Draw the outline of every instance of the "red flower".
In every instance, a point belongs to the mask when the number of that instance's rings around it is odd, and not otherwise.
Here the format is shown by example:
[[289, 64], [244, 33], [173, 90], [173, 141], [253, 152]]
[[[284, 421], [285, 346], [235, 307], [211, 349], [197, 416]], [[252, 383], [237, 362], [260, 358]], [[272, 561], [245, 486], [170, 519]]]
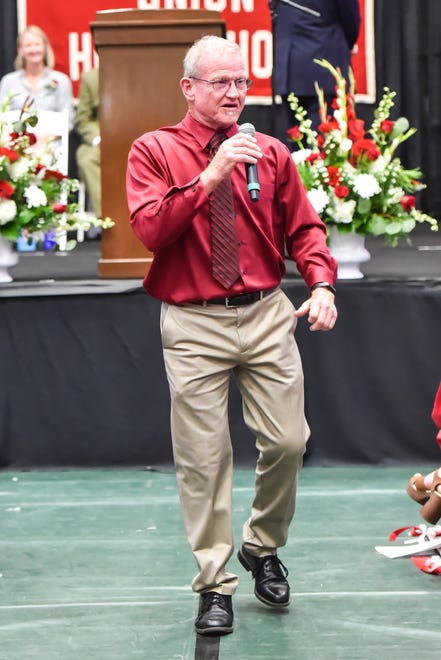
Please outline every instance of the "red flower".
[[286, 131], [286, 132], [290, 139], [294, 141], [301, 140], [302, 138], [302, 134], [298, 126], [296, 125]]
[[322, 135], [318, 135], [317, 140], [317, 144], [319, 148], [323, 147], [324, 143], [324, 139]]
[[340, 180], [340, 171], [338, 167], [336, 166], [331, 166], [331, 165], [326, 168], [328, 173], [329, 181], [330, 186], [335, 187], [333, 186], [339, 185], [338, 184]]
[[411, 195], [405, 195], [400, 199], [400, 204], [405, 211], [410, 212], [414, 207], [415, 209], [416, 201], [415, 196]]
[[321, 133], [328, 133], [339, 128], [339, 124], [336, 120], [332, 120], [328, 118], [328, 120], [319, 124], [318, 129]]
[[313, 152], [306, 157], [306, 162], [313, 164], [316, 160], [320, 159], [324, 159], [324, 157], [325, 155], [321, 153]]
[[55, 213], [63, 213], [65, 212], [67, 208], [66, 205], [63, 204], [59, 202], [52, 204], [52, 208]]
[[381, 153], [374, 141], [369, 139], [361, 139], [356, 141], [355, 141], [352, 147], [352, 153], [355, 159], [365, 155], [369, 161], [373, 161], [377, 159], [381, 154]]
[[37, 141], [37, 136], [33, 133], [25, 133], [29, 140], [29, 144], [32, 145], [34, 145]]
[[9, 199], [13, 196], [15, 190], [14, 186], [7, 181], [5, 180], [0, 180], [0, 197], [4, 198]]
[[14, 162], [15, 161], [19, 158], [19, 154], [18, 154], [13, 150], [6, 147], [0, 147], [0, 156], [5, 156], [10, 162]]
[[336, 185], [334, 188], [334, 192], [336, 196], [337, 197], [342, 199], [346, 198], [349, 194], [349, 190], [346, 186], [342, 185]]
[[53, 170], [47, 169], [43, 177], [44, 180], [48, 179], [53, 178], [59, 181], [60, 181], [66, 178], [66, 175], [65, 175], [60, 172], [56, 170]]
[[348, 119], [348, 134], [350, 139], [354, 141], [360, 140], [364, 138], [365, 132], [364, 121], [356, 118], [354, 114], [353, 117]]
[[385, 119], [386, 120], [381, 121], [380, 126], [381, 131], [386, 134], [389, 135], [393, 130], [395, 122], [394, 121]]

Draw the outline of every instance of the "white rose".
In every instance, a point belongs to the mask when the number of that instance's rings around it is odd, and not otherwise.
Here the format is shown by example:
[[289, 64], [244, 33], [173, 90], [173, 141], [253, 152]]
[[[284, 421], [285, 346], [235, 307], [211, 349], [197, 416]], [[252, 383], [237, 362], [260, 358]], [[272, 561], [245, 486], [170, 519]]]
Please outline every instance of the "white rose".
[[0, 225], [4, 225], [11, 221], [16, 217], [17, 209], [15, 201], [6, 199], [0, 198]]
[[47, 205], [47, 198], [45, 192], [35, 185], [32, 185], [25, 189], [24, 193], [27, 203], [28, 208], [43, 206]]
[[373, 175], [369, 174], [360, 174], [354, 177], [353, 186], [355, 192], [362, 198], [367, 199], [381, 192], [380, 186], [377, 180]]
[[33, 160], [23, 157], [12, 163], [8, 166], [8, 171], [12, 179], [15, 180], [28, 173], [33, 167]]
[[328, 196], [326, 192], [323, 188], [315, 188], [308, 191], [307, 196], [309, 200], [317, 214], [321, 214], [328, 204], [329, 200]]
[[294, 151], [292, 154], [292, 158], [295, 164], [300, 164], [306, 161], [307, 157], [311, 155], [312, 151], [311, 149], [299, 149], [301, 150]]
[[345, 200], [336, 198], [333, 207], [327, 211], [329, 216], [337, 223], [348, 224], [353, 221], [353, 216], [356, 206], [356, 202], [353, 200], [345, 201]]

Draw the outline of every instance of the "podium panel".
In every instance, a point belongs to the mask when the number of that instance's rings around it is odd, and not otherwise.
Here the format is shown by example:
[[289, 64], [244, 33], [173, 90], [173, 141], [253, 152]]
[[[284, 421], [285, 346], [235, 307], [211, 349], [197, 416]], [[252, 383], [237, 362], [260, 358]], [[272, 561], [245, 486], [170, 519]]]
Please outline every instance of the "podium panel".
[[187, 107], [179, 85], [182, 74], [182, 61], [186, 52], [195, 40], [206, 34], [225, 36], [225, 25], [218, 12], [205, 10], [133, 10], [99, 11], [91, 27], [99, 59], [101, 154], [102, 216], [110, 216], [116, 225], [102, 234], [102, 252], [98, 267], [99, 276], [107, 278], [142, 278], [150, 267], [152, 255], [135, 236], [130, 226], [125, 187], [125, 179], [128, 153], [133, 140], [142, 134], [160, 127], [177, 123], [185, 114]]

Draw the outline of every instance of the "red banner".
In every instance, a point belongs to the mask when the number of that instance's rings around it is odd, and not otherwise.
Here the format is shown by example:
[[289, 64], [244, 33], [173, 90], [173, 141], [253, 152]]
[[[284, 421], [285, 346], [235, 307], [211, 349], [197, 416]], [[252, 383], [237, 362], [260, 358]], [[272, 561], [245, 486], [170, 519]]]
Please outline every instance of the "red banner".
[[352, 65], [356, 83], [356, 95], [357, 101], [362, 102], [371, 103], [375, 102], [376, 91], [375, 74], [375, 53], [374, 30], [374, 0], [360, 0], [360, 7], [362, 20], [360, 32], [352, 60]]
[[[273, 53], [271, 23], [267, 0], [128, 0], [123, 3], [125, 9], [143, 9], [153, 11], [159, 9], [201, 9], [218, 11], [225, 21], [228, 38], [238, 43], [241, 47], [248, 69], [247, 75], [253, 80], [253, 85], [248, 93], [248, 103], [267, 104], [272, 103], [271, 80]], [[45, 0], [18, 0], [20, 30], [27, 24], [36, 24], [46, 32], [54, 49], [57, 69], [66, 72], [73, 81], [75, 95], [78, 90], [78, 81], [83, 70], [90, 69], [97, 61], [89, 25], [95, 18], [97, 10], [121, 9], [121, 0], [76, 0], [74, 4]], [[363, 21], [354, 61], [354, 71], [357, 83], [357, 94], [360, 101], [373, 101], [375, 93], [373, 38], [373, 0], [360, 0]]]

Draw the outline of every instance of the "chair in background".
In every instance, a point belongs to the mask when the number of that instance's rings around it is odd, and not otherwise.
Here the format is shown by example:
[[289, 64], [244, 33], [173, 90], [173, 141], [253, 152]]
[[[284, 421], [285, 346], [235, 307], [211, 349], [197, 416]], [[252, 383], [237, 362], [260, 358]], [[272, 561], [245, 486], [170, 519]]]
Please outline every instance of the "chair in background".
[[[64, 174], [68, 175], [69, 149], [69, 114], [67, 109], [60, 112], [54, 111], [39, 110], [37, 114], [38, 120], [36, 126], [32, 128], [32, 132], [37, 136], [37, 142], [33, 148], [37, 150], [44, 150], [47, 146], [48, 141], [51, 141], [51, 150], [55, 156], [57, 168]], [[11, 122], [17, 121], [20, 116], [20, 110], [11, 110], [4, 113], [5, 119]]]
[[49, 139], [50, 141], [50, 148], [56, 159], [56, 165], [58, 170], [63, 174], [68, 175], [69, 149], [69, 113], [67, 109], [59, 112], [53, 111], [39, 110], [37, 114], [38, 118], [38, 122], [33, 130], [37, 138], [37, 146], [45, 148]]

